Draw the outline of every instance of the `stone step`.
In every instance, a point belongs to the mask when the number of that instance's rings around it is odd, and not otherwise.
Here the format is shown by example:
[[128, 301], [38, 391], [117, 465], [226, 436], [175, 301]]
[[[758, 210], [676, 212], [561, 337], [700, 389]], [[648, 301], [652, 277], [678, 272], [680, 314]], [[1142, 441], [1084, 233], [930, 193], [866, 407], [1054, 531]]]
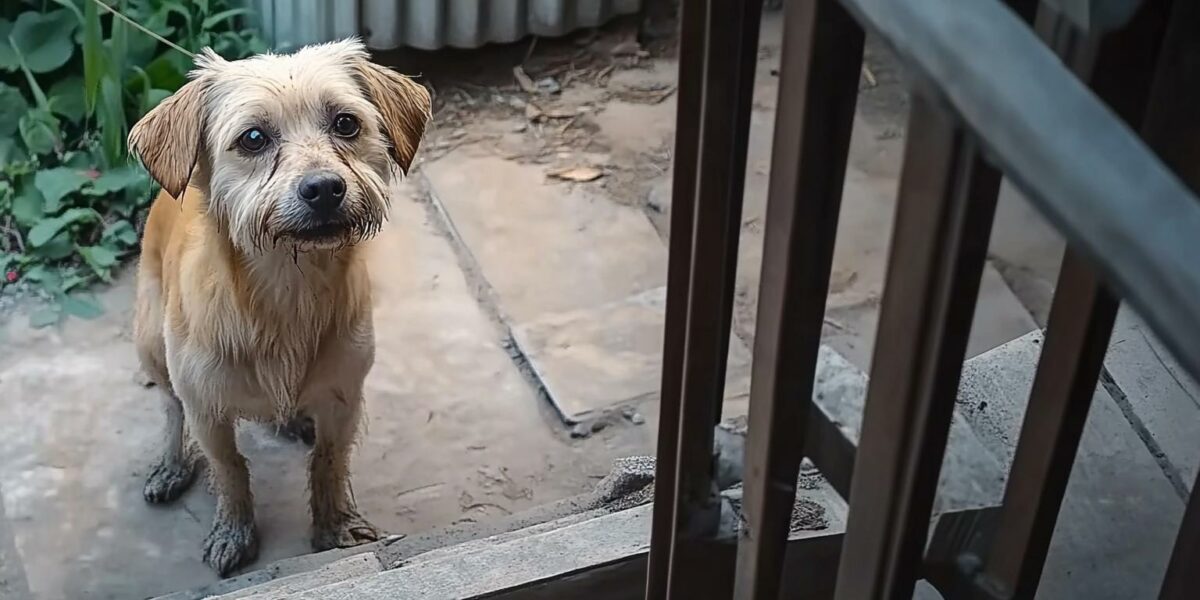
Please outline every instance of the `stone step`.
[[[954, 510], [977, 508], [998, 504], [1003, 494], [1003, 472], [995, 454], [989, 450], [960, 412], [956, 410], [952, 422], [940, 476], [938, 493], [935, 500], [934, 513], [941, 513]], [[857, 445], [860, 431], [868, 381], [868, 377], [845, 357], [829, 346], [822, 345], [819, 350], [814, 389], [814, 401], [841, 426], [843, 434]]]
[[280, 600], [301, 592], [355, 578], [378, 573], [383, 569], [374, 552], [365, 552], [338, 560], [313, 570], [299, 573], [214, 597], [214, 600]]
[[[1161, 581], [1183, 511], [1183, 501], [1150, 451], [1127, 419], [1122, 407], [1103, 386], [1097, 386], [1048, 555], [1037, 598], [1088, 598], [1094, 600], [1155, 599], [1157, 590], [1146, 583]], [[1043, 340], [1041, 331], [1033, 332], [968, 361], [964, 368], [958, 402], [959, 411], [983, 443], [999, 460], [1006, 478], [1020, 433]]]
[[[542, 524], [517, 531], [434, 550], [403, 562], [391, 570], [355, 578], [286, 596], [296, 600], [364, 600], [392, 598], [454, 599], [492, 594], [519, 584], [550, 579], [595, 566], [611, 564], [645, 554], [649, 546], [652, 505], [644, 504], [630, 508]], [[815, 476], [799, 489], [790, 540], [832, 536], [844, 532], [846, 505], [827, 484]], [[740, 505], [740, 490], [736, 488], [723, 493], [729, 507]], [[735, 507], [730, 517], [722, 521], [735, 527], [738, 520]]]

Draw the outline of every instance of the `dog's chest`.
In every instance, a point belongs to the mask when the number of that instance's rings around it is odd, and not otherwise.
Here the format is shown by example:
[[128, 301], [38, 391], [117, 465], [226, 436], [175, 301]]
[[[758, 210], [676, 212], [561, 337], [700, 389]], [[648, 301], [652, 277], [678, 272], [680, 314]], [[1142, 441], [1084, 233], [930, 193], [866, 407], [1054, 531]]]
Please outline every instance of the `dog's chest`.
[[217, 325], [206, 345], [215, 350], [220, 372], [217, 378], [233, 388], [226, 391], [237, 412], [252, 418], [270, 418], [291, 414], [295, 409], [326, 342], [336, 336], [341, 312], [337, 301], [339, 294], [320, 280], [313, 281], [283, 277], [251, 290], [243, 290], [240, 295], [230, 294], [213, 316]]

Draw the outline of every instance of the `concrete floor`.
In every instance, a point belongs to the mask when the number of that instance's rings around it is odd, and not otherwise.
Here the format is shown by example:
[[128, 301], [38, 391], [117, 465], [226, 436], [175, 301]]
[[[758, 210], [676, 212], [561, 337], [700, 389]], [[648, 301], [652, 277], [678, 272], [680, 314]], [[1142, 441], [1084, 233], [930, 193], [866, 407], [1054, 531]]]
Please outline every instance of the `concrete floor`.
[[[504, 74], [503, 87], [435, 81], [443, 100], [413, 179], [398, 189], [390, 225], [372, 245], [378, 355], [367, 389], [369, 425], [354, 462], [356, 496], [366, 516], [393, 533], [415, 532], [466, 520], [482, 521], [587, 490], [618, 456], [651, 453], [657, 422], [656, 399], [662, 311], [658, 298], [665, 278], [676, 62], [668, 58], [617, 61], [605, 82], [595, 72], [575, 79], [559, 96], [529, 98], [511, 84], [510, 63], [496, 57], [491, 68]], [[94, 322], [72, 320], [59, 329], [30, 330], [19, 315], [3, 325], [0, 362], [0, 556], [18, 555], [24, 572], [0, 571], [0, 580], [27, 587], [38, 600], [140, 598], [203, 584], [216, 578], [201, 562], [199, 548], [213, 511], [213, 497], [199, 485], [174, 506], [150, 508], [139, 495], [161, 421], [154, 393], [135, 382], [137, 367], [129, 335], [132, 276], [127, 272], [101, 294], [107, 312]], [[854, 130], [825, 333], [825, 339], [864, 371], [869, 367], [903, 146], [907, 104], [900, 73], [879, 47], [867, 46], [875, 86], [864, 83]], [[1015, 193], [1005, 190], [968, 353], [977, 355], [1034, 330], [1043, 318], [1061, 245]], [[778, 15], [769, 13], [764, 22], [754, 105], [726, 415], [746, 412], [745, 379], [753, 331], [776, 90], [780, 31]], [[303, 448], [258, 425], [245, 425], [239, 438], [252, 466], [263, 548], [257, 565], [308, 551]], [[577, 165], [598, 168], [603, 175], [591, 182], [561, 182], [552, 173]], [[544, 42], [535, 56], [575, 51], [574, 45]], [[603, 32], [597, 44], [618, 42], [631, 31], [620, 26]]]

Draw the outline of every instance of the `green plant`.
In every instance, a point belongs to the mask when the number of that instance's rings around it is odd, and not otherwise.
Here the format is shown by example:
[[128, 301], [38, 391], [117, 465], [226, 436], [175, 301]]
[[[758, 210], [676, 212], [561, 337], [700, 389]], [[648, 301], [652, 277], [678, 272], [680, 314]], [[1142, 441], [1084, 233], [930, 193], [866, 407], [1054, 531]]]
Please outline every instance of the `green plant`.
[[[0, 7], [0, 265], [0, 287], [22, 281], [36, 284], [54, 301], [32, 314], [34, 326], [51, 325], [67, 314], [89, 318], [101, 313], [87, 289], [96, 281], [110, 281], [121, 261], [136, 250], [138, 239], [135, 225], [143, 216], [155, 187], [143, 171], [131, 161], [124, 143], [129, 125], [184, 83], [192, 59], [132, 27], [91, 0], [9, 0]], [[267, 49], [257, 35], [239, 23], [248, 10], [234, 5], [237, 0], [104, 0], [107, 4], [162, 37], [194, 53], [207, 45], [228, 58], [240, 58]]]

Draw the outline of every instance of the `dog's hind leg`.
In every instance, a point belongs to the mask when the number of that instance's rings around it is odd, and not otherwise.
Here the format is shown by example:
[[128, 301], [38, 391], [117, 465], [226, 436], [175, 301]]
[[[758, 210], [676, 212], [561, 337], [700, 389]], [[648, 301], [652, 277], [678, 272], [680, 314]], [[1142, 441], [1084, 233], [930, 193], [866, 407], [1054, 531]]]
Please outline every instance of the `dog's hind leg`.
[[362, 397], [360, 389], [350, 393], [334, 392], [315, 410], [316, 442], [310, 458], [311, 509], [313, 520], [312, 546], [319, 551], [339, 547], [349, 547], [377, 540], [381, 537], [380, 531], [359, 514], [350, 488], [349, 465], [351, 452], [361, 416]]
[[185, 423], [183, 408], [178, 398], [168, 385], [158, 384], [166, 421], [165, 425], [162, 455], [152, 468], [143, 490], [144, 498], [150, 503], [165, 503], [175, 500], [192, 485], [199, 467], [196, 454], [191, 447]]
[[239, 566], [256, 559], [258, 551], [258, 539], [253, 512], [253, 503], [247, 462], [237, 449], [233, 420], [205, 415], [189, 415], [190, 429], [207, 457], [218, 502], [212, 528], [203, 545], [203, 559], [222, 576], [226, 576]]

